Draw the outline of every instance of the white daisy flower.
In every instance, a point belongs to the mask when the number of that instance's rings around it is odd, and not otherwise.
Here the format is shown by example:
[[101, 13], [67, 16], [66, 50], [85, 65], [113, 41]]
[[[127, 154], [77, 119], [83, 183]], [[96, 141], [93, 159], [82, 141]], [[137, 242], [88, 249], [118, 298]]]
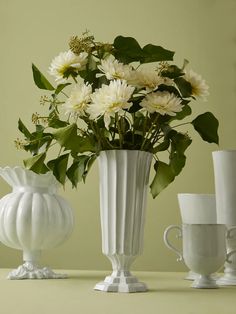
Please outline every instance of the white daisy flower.
[[89, 102], [92, 101], [90, 97], [92, 93], [92, 85], [88, 84], [81, 83], [76, 85], [72, 91], [70, 96], [67, 100], [63, 106], [66, 114], [72, 114], [76, 116], [84, 116]]
[[121, 63], [111, 55], [108, 58], [101, 60], [101, 65], [98, 65], [98, 69], [105, 74], [106, 78], [109, 80], [118, 79], [122, 79], [127, 80], [130, 76], [131, 70], [132, 72], [132, 68], [130, 65], [126, 65], [122, 63]]
[[208, 92], [209, 87], [206, 83], [205, 80], [202, 79], [201, 75], [198, 74], [191, 70], [187, 70], [184, 76], [184, 78], [191, 84], [192, 88], [192, 94], [193, 96], [201, 98], [205, 101], [206, 101], [206, 98], [209, 94], [209, 90]]
[[128, 109], [132, 106], [132, 102], [129, 102], [131, 96], [134, 90], [134, 87], [127, 85], [126, 81], [118, 80], [112, 80], [108, 86], [103, 84], [101, 88], [97, 89], [91, 96], [92, 102], [88, 107], [87, 111], [90, 116], [90, 119], [97, 119], [102, 116], [104, 117], [105, 127], [108, 129], [111, 119], [111, 117], [115, 117], [115, 113], [121, 114], [123, 111], [123, 109]]
[[[167, 81], [166, 78], [164, 78], [158, 75], [158, 72], [153, 69], [143, 68], [140, 69], [132, 72], [132, 73], [131, 77], [129, 81], [130, 84], [138, 87], [145, 88], [148, 90], [152, 90], [156, 88], [161, 84], [166, 84]], [[169, 86], [169, 81], [168, 84]]]
[[67, 78], [64, 78], [64, 75], [67, 70], [71, 68], [72, 69], [77, 72], [84, 69], [85, 66], [87, 62], [87, 53], [83, 52], [78, 55], [74, 54], [71, 50], [69, 50], [65, 52], [62, 52], [52, 60], [51, 64], [49, 68], [49, 74], [55, 77], [55, 81], [59, 84], [65, 83], [67, 80]]
[[148, 112], [152, 113], [157, 112], [161, 114], [162, 115], [166, 115], [175, 116], [177, 112], [183, 111], [182, 110], [181, 99], [177, 97], [172, 93], [170, 93], [165, 91], [163, 92], [153, 92], [149, 94], [141, 101], [140, 105], [145, 108]]

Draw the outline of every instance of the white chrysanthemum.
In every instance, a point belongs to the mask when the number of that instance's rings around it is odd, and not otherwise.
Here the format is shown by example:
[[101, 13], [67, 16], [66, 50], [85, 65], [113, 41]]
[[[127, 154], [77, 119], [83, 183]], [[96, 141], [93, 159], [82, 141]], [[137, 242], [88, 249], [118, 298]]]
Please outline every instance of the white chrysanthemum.
[[98, 69], [105, 74], [106, 78], [109, 80], [118, 79], [122, 79], [127, 80], [130, 76], [131, 70], [132, 72], [132, 68], [130, 65], [126, 65], [122, 63], [121, 63], [111, 55], [108, 58], [101, 60], [101, 65], [98, 65]]
[[92, 91], [92, 86], [88, 84], [80, 83], [82, 84], [77, 84], [72, 91], [70, 96], [67, 100], [63, 106], [66, 114], [72, 114], [77, 116], [81, 116], [85, 115], [85, 112], [87, 108], [88, 104], [91, 100], [90, 95], [91, 97]]
[[160, 84], [164, 84], [165, 82], [164, 78], [163, 78], [157, 74], [159, 73], [153, 69], [143, 68], [136, 71], [133, 71], [131, 77], [129, 81], [129, 83], [135, 86], [143, 88], [143, 87], [149, 89], [147, 90], [152, 90], [159, 86]]
[[192, 95], [196, 97], [202, 98], [205, 102], [207, 96], [209, 95], [209, 90], [208, 92], [209, 87], [206, 83], [205, 80], [202, 79], [201, 75], [198, 74], [191, 70], [187, 70], [184, 76], [184, 78], [191, 84], [192, 88]]
[[170, 93], [165, 91], [163, 92], [154, 92], [149, 94], [141, 101], [140, 105], [145, 108], [148, 112], [152, 113], [157, 112], [161, 114], [162, 115], [166, 115], [175, 116], [177, 112], [183, 111], [182, 110], [181, 99], [177, 97], [172, 93]]
[[102, 116], [104, 117], [105, 126], [107, 130], [111, 120], [111, 117], [114, 117], [116, 113], [122, 113], [124, 109], [128, 109], [132, 106], [132, 102], [129, 102], [131, 96], [134, 90], [134, 87], [127, 85], [126, 81], [119, 80], [111, 81], [109, 85], [105, 85], [103, 84], [101, 88], [96, 90], [91, 96], [92, 101], [87, 110], [90, 116], [90, 119], [96, 119]]
[[66, 51], [68, 52], [62, 52], [52, 60], [51, 64], [49, 68], [49, 74], [55, 77], [55, 80], [58, 84], [65, 83], [67, 79], [65, 78], [64, 77], [65, 72], [69, 69], [71, 68], [76, 71], [83, 70], [87, 62], [87, 53], [83, 52], [78, 55], [74, 54], [71, 50]]

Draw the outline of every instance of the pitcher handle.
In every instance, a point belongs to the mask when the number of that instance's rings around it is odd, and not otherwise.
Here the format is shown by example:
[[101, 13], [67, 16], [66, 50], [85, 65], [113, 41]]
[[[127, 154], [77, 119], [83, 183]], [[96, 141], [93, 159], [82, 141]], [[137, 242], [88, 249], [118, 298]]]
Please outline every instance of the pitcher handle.
[[183, 261], [183, 255], [181, 251], [180, 251], [171, 244], [168, 238], [169, 234], [169, 232], [173, 229], [178, 229], [177, 238], [182, 238], [182, 228], [180, 226], [176, 225], [170, 225], [165, 229], [163, 237], [165, 245], [170, 249], [175, 252], [178, 256], [177, 261]]

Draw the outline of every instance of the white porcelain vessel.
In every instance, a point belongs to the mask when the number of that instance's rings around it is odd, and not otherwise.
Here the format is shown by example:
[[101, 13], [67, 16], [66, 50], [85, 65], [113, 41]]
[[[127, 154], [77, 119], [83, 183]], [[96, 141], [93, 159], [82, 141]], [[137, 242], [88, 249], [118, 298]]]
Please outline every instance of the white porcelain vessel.
[[61, 278], [66, 276], [62, 274], [57, 274], [47, 267], [39, 268], [38, 263], [42, 250], [50, 249], [59, 245], [69, 237], [73, 227], [73, 213], [71, 207], [63, 198], [56, 194], [58, 187], [58, 183], [51, 173], [43, 174], [37, 174], [29, 170], [19, 167], [10, 168], [11, 167], [0, 168], [0, 174], [5, 181], [12, 187], [12, 192], [4, 196], [0, 201], [0, 241], [7, 246], [16, 249], [22, 250], [24, 263], [9, 274], [8, 279]]
[[[232, 237], [233, 228], [228, 230], [227, 230], [225, 225], [221, 224], [183, 224], [182, 227], [175, 225], [168, 226], [164, 233], [164, 241], [167, 247], [175, 252], [179, 256], [178, 260], [183, 260], [189, 269], [199, 275], [194, 281], [191, 287], [196, 288], [218, 288], [215, 278], [210, 275], [221, 268], [226, 260], [230, 262], [231, 257], [236, 254], [236, 250], [233, 250], [227, 253], [226, 248], [226, 238]], [[177, 229], [179, 237], [182, 237], [183, 245], [183, 253], [174, 247], [169, 240], [169, 232], [173, 229]]]
[[[215, 180], [216, 206], [217, 216], [217, 222], [220, 223], [225, 224], [229, 227], [236, 226], [236, 150], [223, 150], [221, 151], [214, 151], [213, 154], [214, 176]], [[231, 259], [231, 263], [226, 262], [225, 264], [224, 275], [217, 281], [221, 285], [236, 285], [236, 256], [234, 255]], [[236, 237], [231, 237], [233, 238], [227, 239], [227, 250], [229, 251], [236, 248]]]
[[[216, 205], [215, 194], [208, 194], [186, 193], [180, 193], [176, 196], [178, 197], [178, 202], [180, 210], [181, 218], [183, 224], [214, 224], [217, 222], [216, 217]], [[185, 278], [187, 280], [195, 280], [199, 275], [193, 272], [194, 271], [189, 271]]]
[[108, 257], [112, 264], [113, 271], [111, 275], [106, 277], [104, 281], [97, 284], [94, 289], [103, 291], [120, 292], [132, 292], [147, 291], [147, 286], [143, 283], [139, 282], [137, 278], [130, 273], [130, 267], [136, 257], [142, 253], [143, 247], [143, 239], [145, 216], [146, 198], [152, 154], [147, 152], [131, 150], [110, 150], [106, 151], [102, 151], [99, 157], [100, 189], [100, 207], [102, 238], [102, 252]]
[[217, 223], [216, 212], [216, 205], [215, 194], [207, 194], [187, 193], [178, 193], [178, 200], [180, 211], [182, 223], [187, 224], [213, 224]]

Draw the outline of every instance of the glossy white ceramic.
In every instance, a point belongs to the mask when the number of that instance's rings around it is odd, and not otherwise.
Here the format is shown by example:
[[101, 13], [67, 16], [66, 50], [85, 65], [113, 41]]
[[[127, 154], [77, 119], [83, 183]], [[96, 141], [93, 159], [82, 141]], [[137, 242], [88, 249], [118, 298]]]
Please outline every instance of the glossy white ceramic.
[[[215, 151], [212, 153], [213, 157], [214, 173], [215, 182], [216, 204], [217, 218], [217, 222], [225, 224], [229, 227], [236, 226], [236, 150], [222, 150], [220, 151]], [[231, 257], [231, 263], [225, 262], [224, 275], [217, 281], [221, 285], [236, 285], [236, 257], [235, 255]], [[236, 237], [231, 237], [233, 238], [227, 239], [227, 251], [229, 251], [236, 248]]]
[[215, 194], [206, 194], [186, 193], [178, 193], [178, 201], [180, 210], [181, 218], [183, 224], [213, 224], [217, 223], [216, 212], [216, 207]]
[[59, 245], [69, 237], [73, 227], [73, 212], [69, 205], [63, 198], [56, 194], [58, 187], [58, 183], [55, 179], [52, 173], [42, 174], [37, 174], [29, 170], [19, 167], [10, 168], [10, 167], [0, 168], [0, 174], [5, 181], [12, 187], [12, 192], [4, 196], [0, 201], [0, 241], [7, 246], [23, 251], [23, 256], [24, 264], [11, 272], [8, 277], [10, 279], [57, 278], [65, 277], [64, 275], [56, 274], [48, 268], [39, 268], [38, 263], [42, 250], [50, 249]]
[[100, 187], [100, 208], [102, 236], [102, 248], [103, 254], [107, 256], [112, 264], [113, 271], [111, 275], [106, 277], [104, 281], [97, 284], [94, 289], [103, 291], [122, 292], [132, 292], [147, 291], [147, 286], [143, 283], [139, 282], [137, 278], [130, 273], [130, 267], [136, 257], [142, 253], [143, 247], [143, 239], [145, 218], [146, 198], [152, 154], [147, 152], [130, 150], [111, 150], [101, 152], [99, 157]]
[[[229, 261], [232, 255], [235, 255], [236, 250], [227, 253], [226, 248], [226, 238], [232, 236], [231, 234], [234, 229], [227, 230], [225, 225], [221, 224], [183, 224], [182, 226], [172, 225], [166, 228], [164, 235], [164, 241], [167, 247], [175, 252], [179, 256], [178, 260], [183, 260], [189, 269], [195, 273], [199, 274], [201, 276], [196, 277], [192, 285], [193, 288], [217, 288], [216, 280], [211, 275], [221, 268], [226, 260]], [[169, 233], [172, 229], [176, 229], [178, 233], [178, 236], [182, 238], [183, 246], [183, 252], [180, 251], [173, 246], [168, 239]]]

